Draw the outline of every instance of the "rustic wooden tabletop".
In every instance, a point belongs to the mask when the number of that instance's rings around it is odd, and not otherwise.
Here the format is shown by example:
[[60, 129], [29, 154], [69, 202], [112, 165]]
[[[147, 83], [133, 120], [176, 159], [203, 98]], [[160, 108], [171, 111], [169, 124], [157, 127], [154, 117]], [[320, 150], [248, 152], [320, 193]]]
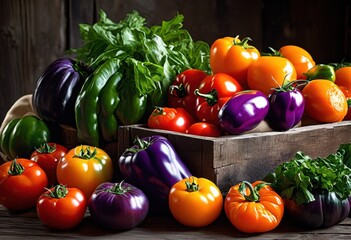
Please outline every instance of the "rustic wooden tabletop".
[[80, 238], [117, 239], [143, 239], [147, 238], [154, 239], [231, 239], [235, 238], [240, 239], [349, 239], [351, 235], [351, 220], [349, 217], [339, 224], [329, 228], [314, 230], [307, 230], [300, 227], [287, 218], [273, 231], [261, 234], [244, 234], [235, 229], [229, 222], [223, 214], [213, 223], [207, 227], [199, 228], [194, 228], [186, 227], [178, 223], [170, 215], [149, 215], [142, 224], [131, 230], [121, 232], [102, 229], [95, 224], [90, 217], [88, 212], [79, 226], [74, 229], [66, 231], [61, 231], [49, 229], [41, 223], [36, 214], [35, 210], [30, 210], [23, 212], [17, 213], [9, 211], [0, 205], [0, 238], [6, 239], [19, 238], [37, 238], [41, 237], [50, 238]]

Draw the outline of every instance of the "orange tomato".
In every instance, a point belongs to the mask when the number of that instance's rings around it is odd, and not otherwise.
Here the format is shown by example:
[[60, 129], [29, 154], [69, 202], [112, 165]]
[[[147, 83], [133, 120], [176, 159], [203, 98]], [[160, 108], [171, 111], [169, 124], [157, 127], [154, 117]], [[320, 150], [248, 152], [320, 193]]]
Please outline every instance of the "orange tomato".
[[192, 176], [179, 181], [173, 185], [169, 193], [169, 204], [170, 210], [174, 218], [183, 225], [193, 227], [202, 227], [211, 223], [217, 219], [221, 212], [223, 205], [223, 197], [220, 190], [218, 188], [213, 182], [205, 178], [197, 178]]
[[261, 53], [255, 48], [247, 43], [250, 39], [246, 38], [241, 41], [237, 36], [236, 38], [230, 37], [225, 37], [216, 40], [211, 46], [210, 53], [210, 65], [212, 70], [214, 74], [219, 73], [225, 73], [233, 77], [238, 81], [241, 86], [245, 87], [246, 85], [247, 71], [250, 64], [258, 59]]
[[76, 147], [72, 149], [58, 162], [57, 169], [57, 179], [59, 183], [64, 185], [69, 188], [77, 188], [81, 190], [85, 195], [89, 199], [92, 194], [98, 185], [104, 182], [111, 181], [113, 176], [113, 168], [112, 161], [109, 155], [102, 149], [91, 146], [86, 145], [82, 145]]
[[310, 82], [303, 88], [302, 93], [305, 99], [305, 112], [311, 119], [321, 123], [336, 122], [342, 121], [347, 113], [348, 109], [347, 99], [341, 89], [333, 82], [328, 80], [322, 79], [315, 79]]
[[254, 233], [265, 232], [275, 229], [280, 223], [284, 214], [284, 203], [281, 197], [271, 187], [260, 181], [257, 181], [252, 184], [245, 181], [240, 184], [231, 187], [225, 199], [224, 208], [228, 220], [240, 231], [248, 233]]
[[335, 70], [336, 79], [335, 80], [335, 84], [339, 86], [343, 86], [349, 89], [351, 89], [351, 66], [344, 66], [346, 67], [342, 67]]
[[308, 52], [304, 49], [298, 46], [292, 45], [285, 45], [279, 49], [279, 53], [284, 57], [290, 60], [291, 62], [294, 66], [296, 71], [297, 77], [297, 79], [306, 79], [306, 78], [303, 73], [305, 73], [314, 66], [315, 66], [315, 62], [309, 52]]
[[247, 82], [250, 89], [262, 91], [264, 93], [268, 96], [272, 89], [283, 85], [286, 81], [288, 82], [296, 80], [296, 71], [293, 65], [287, 58], [276, 56], [261, 56], [259, 59], [251, 64], [248, 69]]

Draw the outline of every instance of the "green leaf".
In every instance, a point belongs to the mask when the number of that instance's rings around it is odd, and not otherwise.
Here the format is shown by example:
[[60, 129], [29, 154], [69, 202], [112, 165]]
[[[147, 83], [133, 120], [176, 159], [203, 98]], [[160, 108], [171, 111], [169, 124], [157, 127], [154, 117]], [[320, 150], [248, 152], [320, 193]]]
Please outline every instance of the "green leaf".
[[281, 194], [285, 198], [294, 200], [296, 203], [300, 204], [307, 203], [314, 200], [313, 193], [327, 191], [334, 192], [342, 199], [348, 198], [351, 194], [351, 169], [344, 164], [344, 157], [351, 152], [349, 146], [345, 145], [341, 145], [338, 151], [325, 157], [318, 157], [313, 159], [301, 152], [297, 152], [293, 158], [288, 162], [283, 163], [275, 168], [273, 173], [268, 174], [264, 179], [266, 181], [271, 182], [271, 186]]

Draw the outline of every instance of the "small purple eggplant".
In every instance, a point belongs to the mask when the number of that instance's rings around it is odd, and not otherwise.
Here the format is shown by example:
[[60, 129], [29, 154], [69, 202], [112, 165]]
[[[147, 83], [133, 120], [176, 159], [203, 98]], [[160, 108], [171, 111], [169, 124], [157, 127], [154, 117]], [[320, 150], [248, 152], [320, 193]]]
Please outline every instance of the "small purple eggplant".
[[168, 207], [168, 197], [171, 187], [177, 182], [192, 175], [177, 153], [172, 145], [167, 138], [157, 135], [152, 136], [140, 139], [137, 136], [135, 145], [125, 151], [118, 160], [118, 164], [121, 175], [126, 181], [141, 189], [149, 198], [151, 207], [161, 208], [165, 206]]
[[104, 228], [116, 230], [128, 230], [133, 228], [140, 224], [146, 217], [149, 209], [149, 201], [147, 197], [143, 192], [143, 191], [128, 183], [124, 182], [115, 183], [109, 182], [104, 182], [99, 185], [94, 192], [89, 200], [88, 207], [91, 216], [95, 222]]
[[304, 112], [305, 105], [305, 101], [303, 96], [300, 90], [291, 85], [295, 82], [291, 82], [286, 85], [276, 89], [273, 92], [269, 97], [270, 107], [269, 112], [267, 116], [267, 121], [273, 130], [281, 131], [285, 131], [296, 126], [300, 122]]
[[325, 191], [327, 192], [315, 193], [313, 194], [316, 200], [315, 201], [300, 205], [289, 199], [290, 200], [285, 199], [285, 208], [290, 217], [294, 219], [298, 223], [307, 228], [313, 228], [311, 229], [330, 227], [339, 223], [348, 217], [350, 210], [350, 206], [349, 199], [340, 199], [335, 192], [329, 192]]
[[263, 92], [256, 90], [246, 90], [237, 93], [224, 104], [220, 110], [218, 115], [221, 128], [231, 134], [240, 134], [249, 131], [253, 129], [265, 118], [268, 113], [269, 109], [269, 102], [267, 96]]

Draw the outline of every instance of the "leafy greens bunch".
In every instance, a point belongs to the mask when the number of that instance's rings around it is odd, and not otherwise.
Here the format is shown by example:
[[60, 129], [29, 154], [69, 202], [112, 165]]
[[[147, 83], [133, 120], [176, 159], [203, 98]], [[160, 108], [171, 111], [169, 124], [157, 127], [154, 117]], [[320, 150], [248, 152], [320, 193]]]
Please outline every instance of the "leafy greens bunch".
[[315, 200], [313, 193], [317, 192], [320, 193], [324, 191], [335, 192], [340, 199], [347, 199], [351, 194], [351, 169], [344, 163], [350, 160], [349, 159], [351, 155], [351, 144], [341, 144], [337, 152], [325, 157], [318, 157], [314, 159], [306, 155], [302, 151], [297, 152], [291, 160], [280, 165], [275, 168], [274, 172], [269, 174], [265, 177], [265, 181], [270, 182], [272, 187], [284, 198], [294, 200], [298, 205], [308, 203]]
[[209, 57], [209, 45], [202, 41], [194, 41], [188, 31], [183, 26], [184, 16], [180, 14], [168, 21], [163, 21], [161, 25], [147, 26], [144, 18], [136, 11], [127, 14], [126, 18], [116, 23], [109, 19], [104, 11], [100, 9], [100, 17], [99, 21], [92, 25], [86, 24], [80, 24], [80, 32], [83, 43], [82, 48], [71, 49], [72, 52], [77, 54], [77, 60], [95, 69], [105, 61], [111, 58], [118, 58], [124, 65], [121, 70], [128, 79], [135, 82], [135, 86], [140, 94], [150, 93], [153, 90], [162, 86], [166, 88], [177, 74], [188, 68], [195, 68], [210, 72]]
[[184, 15], [178, 14], [169, 21], [163, 21], [161, 25], [146, 26], [144, 18], [140, 16], [138, 12], [134, 11], [127, 15], [126, 18], [116, 23], [109, 19], [104, 11], [100, 9], [100, 18], [94, 25], [80, 24], [80, 31], [83, 44], [81, 48], [71, 49], [71, 53], [75, 54], [78, 61], [92, 69], [92, 73], [86, 80], [77, 98], [75, 105], [75, 115], [77, 127], [78, 142], [99, 146], [105, 142], [111, 142], [117, 140], [116, 134], [118, 125], [126, 125], [140, 123], [146, 120], [156, 106], [164, 106], [167, 101], [168, 90], [176, 75], [189, 68], [195, 68], [210, 73], [209, 56], [209, 45], [201, 41], [194, 42], [189, 32], [183, 26]]

